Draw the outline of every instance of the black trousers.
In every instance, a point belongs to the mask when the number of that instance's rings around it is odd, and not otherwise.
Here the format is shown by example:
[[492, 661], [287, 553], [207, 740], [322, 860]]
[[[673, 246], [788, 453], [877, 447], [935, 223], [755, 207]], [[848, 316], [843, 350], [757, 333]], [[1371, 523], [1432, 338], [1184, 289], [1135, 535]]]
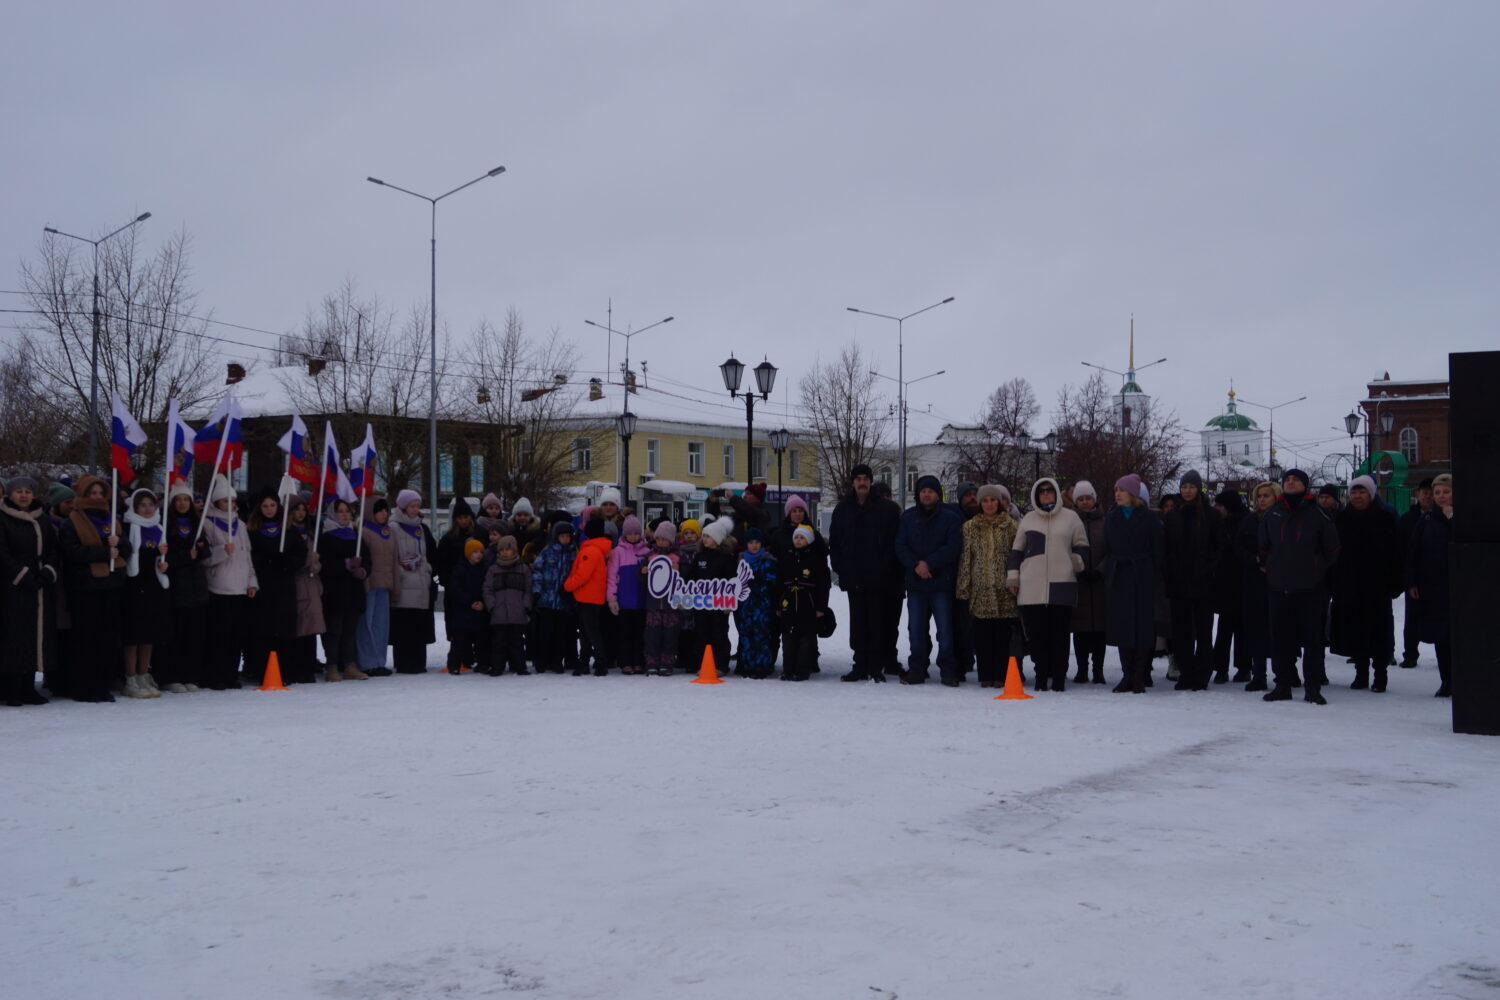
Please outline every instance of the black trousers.
[[695, 623], [694, 629], [699, 643], [699, 652], [694, 661], [701, 663], [702, 649], [712, 648], [716, 668], [722, 673], [725, 669], [724, 665], [729, 662], [730, 644], [728, 636], [729, 626], [729, 613], [722, 611], [700, 611], [693, 611]]
[[1073, 609], [1068, 605], [1022, 605], [1020, 610], [1030, 647], [1030, 654], [1036, 666], [1038, 680], [1049, 679], [1055, 684], [1065, 681], [1068, 664], [1068, 650], [1069, 630]]
[[634, 610], [622, 608], [616, 617], [617, 650], [617, 662], [622, 667], [643, 667], [645, 663], [644, 638], [645, 620], [646, 611], [638, 609]]
[[1404, 606], [1403, 638], [1403, 660], [1415, 662], [1419, 655], [1419, 649], [1420, 641], [1418, 637], [1417, 613], [1411, 595], [1408, 593], [1403, 596]]
[[905, 607], [906, 597], [904, 590], [898, 589], [887, 593], [885, 610], [882, 616], [877, 618], [875, 623], [882, 653], [885, 658], [885, 673], [890, 674], [900, 674], [904, 672], [897, 651], [901, 617]]
[[1016, 619], [1002, 618], [971, 618], [971, 633], [978, 679], [982, 683], [994, 682], [999, 683], [1004, 682], [1010, 656], [1012, 629]]
[[849, 642], [853, 657], [853, 674], [869, 677], [896, 663], [896, 630], [899, 619], [899, 608], [892, 614], [890, 592], [866, 588], [856, 588], [847, 591], [849, 607]]
[[534, 613], [533, 630], [536, 646], [534, 660], [539, 670], [557, 671], [563, 669], [575, 669], [579, 664], [577, 615], [573, 610], [537, 608]]
[[348, 612], [331, 614], [325, 609], [325, 631], [322, 637], [324, 656], [327, 666], [341, 669], [347, 666], [358, 666], [357, 637], [360, 615]]
[[953, 602], [952, 623], [956, 669], [962, 677], [975, 669], [975, 647], [973, 629], [973, 619], [969, 602], [955, 598]]
[[170, 641], [161, 651], [153, 651], [152, 672], [158, 684], [163, 686], [174, 683], [201, 685], [206, 651], [208, 619], [206, 606], [193, 608], [174, 608], [172, 618], [172, 636]]
[[1241, 624], [1237, 616], [1232, 616], [1221, 613], [1218, 617], [1213, 646], [1213, 659], [1215, 672], [1226, 673], [1232, 663], [1236, 671], [1251, 671], [1250, 655]]
[[245, 620], [249, 598], [243, 595], [226, 595], [210, 594], [207, 612], [208, 628], [207, 657], [203, 673], [204, 685], [211, 688], [222, 688], [237, 684], [241, 657], [244, 651]]
[[608, 652], [603, 630], [604, 606], [589, 604], [578, 604], [578, 620], [579, 630], [584, 646], [581, 656], [580, 664], [586, 667], [591, 657], [594, 669], [607, 669], [609, 662]]
[[1327, 595], [1322, 590], [1299, 593], [1284, 593], [1272, 590], [1269, 597], [1274, 679], [1277, 686], [1294, 686], [1298, 679], [1297, 659], [1301, 653], [1305, 688], [1317, 690], [1327, 683], [1324, 659], [1323, 631], [1328, 601]]
[[525, 660], [525, 624], [490, 625], [490, 659], [489, 664], [491, 673], [498, 675], [508, 670], [512, 673], [521, 673], [526, 669]]
[[1102, 677], [1106, 646], [1104, 631], [1090, 631], [1088, 632], [1074, 632], [1072, 638], [1074, 653], [1080, 674], [1087, 673], [1091, 661], [1094, 676]]
[[805, 679], [809, 676], [816, 657], [817, 628], [815, 622], [804, 622], [800, 623], [784, 624], [782, 635], [785, 657], [783, 664], [783, 675]]
[[1207, 686], [1213, 667], [1213, 610], [1208, 594], [1201, 594], [1188, 597], [1171, 598], [1171, 638], [1170, 645], [1182, 681], [1195, 686]]
[[488, 658], [481, 659], [481, 637], [488, 631], [483, 625], [447, 625], [451, 643], [445, 666], [451, 672], [466, 667], [479, 670], [488, 664]]

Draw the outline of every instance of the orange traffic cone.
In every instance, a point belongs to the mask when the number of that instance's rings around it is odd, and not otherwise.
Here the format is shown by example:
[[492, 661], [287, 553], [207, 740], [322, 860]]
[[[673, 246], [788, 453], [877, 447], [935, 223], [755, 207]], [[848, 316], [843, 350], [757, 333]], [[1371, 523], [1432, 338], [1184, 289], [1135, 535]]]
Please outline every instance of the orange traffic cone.
[[720, 684], [724, 682], [718, 676], [711, 645], [705, 647], [699, 675], [690, 683], [699, 684]]
[[284, 691], [288, 689], [283, 685], [277, 652], [273, 650], [270, 653], [262, 684], [258, 690], [263, 691]]
[[1016, 658], [1012, 655], [1009, 659], [1006, 681], [1001, 695], [996, 696], [994, 700], [1030, 700], [1034, 697], [1024, 692], [1024, 688]]

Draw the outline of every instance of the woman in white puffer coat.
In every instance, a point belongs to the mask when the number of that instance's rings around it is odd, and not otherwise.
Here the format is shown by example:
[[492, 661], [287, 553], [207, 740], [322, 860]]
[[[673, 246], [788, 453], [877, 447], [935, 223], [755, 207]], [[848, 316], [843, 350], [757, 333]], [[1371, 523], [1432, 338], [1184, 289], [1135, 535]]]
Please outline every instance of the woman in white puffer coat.
[[1021, 519], [1007, 564], [1007, 588], [1015, 594], [1036, 668], [1034, 689], [1061, 691], [1065, 688], [1071, 619], [1078, 600], [1077, 574], [1083, 571], [1089, 549], [1086, 529], [1076, 513], [1060, 503], [1060, 491], [1055, 480], [1046, 476], [1035, 483], [1031, 493], [1032, 509]]

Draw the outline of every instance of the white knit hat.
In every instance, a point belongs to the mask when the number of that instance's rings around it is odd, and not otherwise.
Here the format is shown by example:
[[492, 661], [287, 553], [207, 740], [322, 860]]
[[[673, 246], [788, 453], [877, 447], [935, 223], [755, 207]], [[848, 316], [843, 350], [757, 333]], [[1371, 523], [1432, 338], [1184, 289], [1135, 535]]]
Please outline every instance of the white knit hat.
[[1097, 492], [1091, 483], [1087, 480], [1080, 480], [1075, 485], [1073, 489], [1073, 497], [1075, 501], [1084, 496], [1092, 497], [1097, 501]]
[[1373, 478], [1368, 475], [1361, 475], [1353, 479], [1349, 485], [1349, 489], [1351, 490], [1357, 487], [1363, 487], [1369, 492], [1372, 499], [1378, 498], [1378, 486]]
[[529, 499], [523, 497], [515, 501], [511, 511], [512, 516], [523, 513], [529, 516], [535, 516], [534, 511]]
[[598, 504], [613, 503], [618, 507], [621, 503], [621, 494], [618, 488], [613, 487], [609, 487], [602, 490], [599, 495]]
[[729, 518], [719, 517], [703, 528], [703, 536], [711, 538], [719, 545], [723, 545], [731, 534], [733, 524]]

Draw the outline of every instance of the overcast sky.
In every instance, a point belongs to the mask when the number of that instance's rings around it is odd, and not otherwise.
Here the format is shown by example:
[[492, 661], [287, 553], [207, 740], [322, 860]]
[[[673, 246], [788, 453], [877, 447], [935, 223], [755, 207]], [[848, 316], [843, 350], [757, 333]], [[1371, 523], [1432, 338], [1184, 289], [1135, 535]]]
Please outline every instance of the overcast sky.
[[[1500, 3], [1180, 3], [638, 3], [31, 3], [7, 8], [0, 246], [9, 291], [46, 225], [96, 236], [147, 210], [144, 244], [187, 230], [201, 299], [219, 320], [284, 332], [347, 276], [398, 306], [428, 295], [428, 207], [365, 181], [367, 175], [436, 195], [503, 163], [509, 172], [459, 193], [438, 207], [438, 315], [456, 337], [516, 306], [533, 331], [557, 327], [591, 351], [584, 368], [604, 369], [604, 336], [581, 322], [603, 319], [611, 296], [618, 327], [677, 317], [633, 342], [653, 372], [723, 395], [717, 366], [729, 352], [778, 364], [787, 390], [815, 358], [858, 336], [894, 374], [896, 328], [845, 312], [846, 305], [902, 314], [953, 294], [957, 301], [907, 324], [907, 377], [946, 367], [910, 396], [938, 422], [971, 420], [995, 384], [1024, 374], [1050, 408], [1059, 386], [1088, 376], [1081, 359], [1123, 369], [1130, 315], [1135, 314], [1139, 361], [1170, 358], [1141, 377], [1145, 388], [1195, 429], [1221, 410], [1231, 377], [1245, 398], [1268, 404], [1309, 395], [1277, 415], [1277, 440], [1304, 442], [1302, 460], [1348, 447], [1339, 427], [1371, 376], [1445, 376], [1449, 351], [1500, 347], [1500, 138], [1498, 134]], [[217, 330], [262, 345], [271, 337]]]

